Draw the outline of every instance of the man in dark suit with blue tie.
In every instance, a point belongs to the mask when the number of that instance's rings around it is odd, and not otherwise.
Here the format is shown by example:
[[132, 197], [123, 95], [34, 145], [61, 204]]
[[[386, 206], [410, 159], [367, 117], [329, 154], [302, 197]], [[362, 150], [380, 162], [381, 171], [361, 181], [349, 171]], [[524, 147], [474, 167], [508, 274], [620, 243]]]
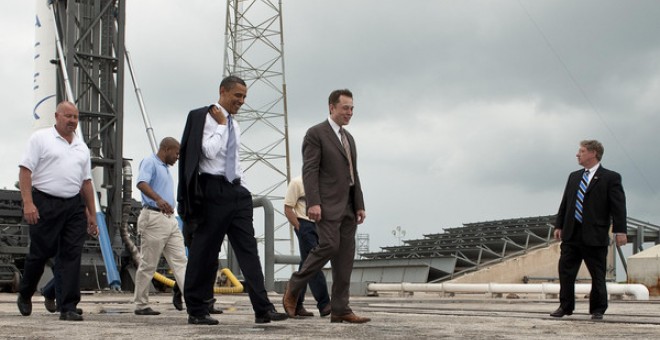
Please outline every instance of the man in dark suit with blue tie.
[[297, 299], [301, 290], [307, 283], [327, 262], [331, 261], [333, 280], [331, 296], [331, 322], [365, 323], [371, 319], [355, 315], [349, 306], [349, 297], [350, 281], [355, 251], [355, 235], [359, 224], [363, 223], [366, 216], [362, 191], [357, 169], [357, 153], [353, 136], [343, 128], [348, 124], [353, 114], [353, 95], [348, 89], [332, 91], [328, 100], [330, 115], [326, 120], [308, 129], [303, 141], [303, 183], [306, 196], [308, 217], [317, 224], [317, 231], [319, 238], [319, 245], [310, 251], [298, 272], [293, 273], [287, 285], [283, 299], [284, 308], [289, 317], [296, 317]]
[[217, 103], [191, 111], [188, 116], [182, 139], [179, 162], [178, 211], [184, 223], [184, 237], [189, 250], [185, 281], [184, 294], [190, 324], [214, 325], [220, 323], [209, 315], [209, 305], [213, 300], [213, 286], [218, 268], [218, 256], [225, 234], [229, 239], [243, 274], [255, 315], [255, 323], [265, 323], [287, 319], [287, 314], [277, 312], [268, 298], [254, 234], [252, 195], [245, 185], [242, 169], [239, 162], [240, 128], [233, 116], [237, 114], [247, 95], [247, 83], [235, 76], [227, 76], [220, 84], [220, 97]]
[[592, 320], [601, 320], [608, 306], [606, 282], [606, 259], [610, 240], [609, 233], [611, 225], [617, 247], [627, 244], [627, 222], [625, 197], [620, 174], [604, 168], [600, 163], [604, 150], [602, 144], [595, 140], [585, 140], [580, 143], [580, 147], [576, 156], [579, 164], [584, 168], [570, 174], [559, 209], [554, 232], [554, 237], [561, 240], [561, 253], [559, 261], [560, 293], [560, 307], [549, 315], [556, 317], [572, 314], [575, 307], [575, 280], [583, 260], [592, 278], [592, 287], [589, 297], [589, 311]]

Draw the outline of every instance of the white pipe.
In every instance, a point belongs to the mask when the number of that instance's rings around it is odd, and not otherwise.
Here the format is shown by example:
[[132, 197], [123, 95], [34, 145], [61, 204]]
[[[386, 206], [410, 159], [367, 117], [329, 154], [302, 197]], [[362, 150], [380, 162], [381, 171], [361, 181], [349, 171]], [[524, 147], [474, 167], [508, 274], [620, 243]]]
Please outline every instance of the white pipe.
[[[375, 292], [381, 291], [408, 292], [435, 292], [458, 293], [489, 293], [493, 294], [502, 293], [528, 293], [551, 294], [558, 294], [560, 288], [559, 284], [553, 283], [527, 284], [519, 284], [507, 283], [503, 284], [495, 283], [404, 283], [370, 283], [367, 287], [368, 291]], [[646, 286], [639, 284], [622, 284], [608, 283], [607, 288], [608, 294], [619, 295], [628, 295], [632, 296], [637, 300], [649, 300], [649, 292]], [[591, 284], [575, 284], [575, 294], [588, 294], [591, 290]]]

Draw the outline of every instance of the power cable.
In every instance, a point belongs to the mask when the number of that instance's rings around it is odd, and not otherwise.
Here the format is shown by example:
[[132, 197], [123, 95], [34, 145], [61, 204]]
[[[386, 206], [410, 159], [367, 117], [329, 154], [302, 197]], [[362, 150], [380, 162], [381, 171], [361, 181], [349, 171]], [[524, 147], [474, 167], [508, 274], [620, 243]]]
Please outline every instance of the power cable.
[[578, 90], [588, 104], [601, 122], [612, 136], [617, 144], [621, 149], [630, 162], [633, 167], [639, 174], [641, 179], [645, 182], [647, 187], [655, 199], [659, 199], [656, 190], [627, 151], [626, 149], [612, 129], [607, 123], [596, 106], [591, 100], [585, 91], [573, 75], [558, 53], [554, 48], [550, 41], [524, 5], [521, 0], [517, 1], [546, 44], [566, 73], [571, 81]]

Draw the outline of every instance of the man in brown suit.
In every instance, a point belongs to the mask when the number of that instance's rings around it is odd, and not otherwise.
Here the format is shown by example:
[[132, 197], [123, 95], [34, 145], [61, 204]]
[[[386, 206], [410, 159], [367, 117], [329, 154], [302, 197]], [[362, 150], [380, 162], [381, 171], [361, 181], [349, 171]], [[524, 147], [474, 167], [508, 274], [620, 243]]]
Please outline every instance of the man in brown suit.
[[291, 318], [295, 317], [297, 299], [300, 292], [310, 279], [330, 260], [332, 268], [333, 280], [331, 299], [331, 322], [365, 323], [371, 319], [355, 315], [349, 307], [349, 288], [355, 250], [355, 236], [358, 224], [363, 223], [366, 216], [362, 191], [357, 170], [357, 155], [354, 138], [342, 127], [348, 124], [353, 114], [353, 96], [349, 90], [334, 90], [329, 97], [329, 108], [330, 114], [327, 120], [310, 128], [307, 132], [302, 144], [303, 160], [303, 181], [307, 199], [308, 217], [317, 224], [317, 230], [319, 237], [319, 245], [311, 251], [299, 271], [293, 273], [288, 283], [283, 300], [285, 311]]

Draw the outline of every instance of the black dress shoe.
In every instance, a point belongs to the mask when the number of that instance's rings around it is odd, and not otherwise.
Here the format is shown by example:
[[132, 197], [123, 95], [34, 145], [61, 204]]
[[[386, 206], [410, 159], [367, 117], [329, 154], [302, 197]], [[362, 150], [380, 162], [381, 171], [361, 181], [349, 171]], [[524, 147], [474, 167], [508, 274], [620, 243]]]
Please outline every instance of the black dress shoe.
[[32, 310], [32, 306], [31, 299], [27, 299], [23, 298], [21, 294], [19, 292], [17, 300], [17, 305], [20, 313], [24, 316], [28, 316], [31, 314]]
[[209, 314], [222, 314], [223, 312], [222, 310], [218, 309], [215, 308], [214, 305], [217, 300], [214, 298], [212, 299], [207, 301], [208, 306], [208, 310]]
[[573, 314], [573, 313], [574, 312], [565, 310], [561, 307], [560, 307], [550, 314], [550, 316], [555, 317], [562, 317], [566, 315], [570, 315], [569, 316]]
[[51, 313], [54, 313], [59, 310], [58, 309], [55, 299], [51, 299], [46, 297], [44, 297], [44, 305], [47, 311]]
[[66, 311], [68, 312], [63, 312], [61, 313], [59, 318], [60, 320], [71, 321], [83, 321], [83, 317], [74, 311]]
[[183, 307], [182, 294], [179, 288], [175, 286], [173, 290], [173, 296], [172, 303], [177, 310], [182, 311]]
[[280, 321], [288, 319], [288, 315], [284, 313], [279, 313], [274, 310], [273, 310], [261, 315], [259, 315], [255, 316], [255, 323], [259, 323], [260, 324], [265, 323], [269, 323], [272, 321]]
[[215, 308], [213, 304], [210, 304], [208, 308], [209, 314], [223, 314], [223, 311], [220, 309]]
[[323, 317], [327, 316], [331, 314], [331, 306], [332, 305], [328, 304], [320, 310], [320, 316]]
[[155, 311], [149, 307], [142, 309], [137, 309], [133, 312], [137, 315], [152, 315], [150, 316], [156, 315], [160, 315], [161, 313], [157, 311]]
[[601, 313], [594, 313], [591, 315], [591, 319], [594, 320], [602, 320], [604, 315]]
[[188, 323], [190, 324], [203, 325], [215, 325], [219, 324], [219, 321], [213, 318], [209, 315], [197, 316], [189, 315], [188, 319]]
[[[82, 315], [83, 313], [83, 309], [79, 308], [76, 308], [75, 311], [77, 314]], [[62, 312], [61, 311], [59, 306], [56, 306], [56, 310], [54, 311], [58, 312]], [[53, 313], [54, 312], [49, 310], [49, 312]], [[47, 308], [48, 310], [48, 307]]]

